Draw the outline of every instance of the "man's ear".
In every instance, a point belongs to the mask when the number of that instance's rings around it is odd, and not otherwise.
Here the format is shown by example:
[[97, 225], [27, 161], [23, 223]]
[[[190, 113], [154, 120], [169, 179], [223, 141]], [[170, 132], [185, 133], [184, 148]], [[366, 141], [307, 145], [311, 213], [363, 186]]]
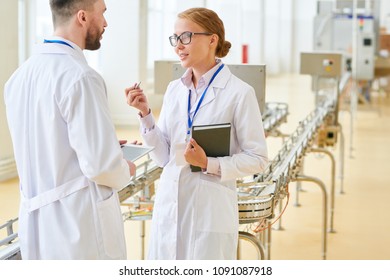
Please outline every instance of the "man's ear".
[[78, 22], [82, 25], [85, 25], [86, 23], [86, 18], [87, 16], [85, 11], [83, 10], [79, 10], [77, 13], [77, 18]]

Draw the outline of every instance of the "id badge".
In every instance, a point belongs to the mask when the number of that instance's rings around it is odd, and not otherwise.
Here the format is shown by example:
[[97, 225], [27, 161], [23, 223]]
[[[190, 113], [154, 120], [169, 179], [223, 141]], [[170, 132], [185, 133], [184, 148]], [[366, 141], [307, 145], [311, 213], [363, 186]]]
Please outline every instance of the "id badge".
[[178, 166], [182, 166], [187, 164], [187, 163], [184, 157], [184, 153], [187, 145], [186, 143], [179, 143], [175, 144], [175, 157], [176, 165]]

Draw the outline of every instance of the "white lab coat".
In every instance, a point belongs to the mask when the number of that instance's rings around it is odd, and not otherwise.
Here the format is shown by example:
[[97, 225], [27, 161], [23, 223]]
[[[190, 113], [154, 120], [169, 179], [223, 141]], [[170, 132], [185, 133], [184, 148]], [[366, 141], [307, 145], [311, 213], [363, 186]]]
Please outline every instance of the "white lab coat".
[[117, 191], [130, 182], [129, 168], [122, 155], [108, 108], [105, 83], [99, 74], [88, 66], [81, 49], [67, 40], [74, 48], [56, 43], [39, 44], [34, 55], [17, 70], [5, 85], [5, 100], [7, 117], [12, 138], [20, 182], [21, 200], [19, 219], [19, 232], [20, 246], [23, 259], [126, 259], [126, 250], [123, 223]]
[[236, 178], [260, 172], [265, 166], [267, 162], [267, 150], [261, 116], [253, 88], [232, 75], [226, 64], [208, 90], [192, 125], [198, 125], [224, 123], [231, 123], [231, 138], [230, 157], [219, 157], [221, 172], [221, 177], [201, 173], [203, 172], [192, 173], [188, 164], [184, 166], [176, 166], [174, 144], [184, 142], [187, 129], [187, 117], [188, 89], [179, 79], [170, 83], [166, 92], [158, 124], [149, 130], [141, 127], [142, 136], [145, 143], [155, 147], [152, 157], [158, 165], [164, 167], [159, 183], [154, 206], [151, 235], [148, 259], [235, 259], [238, 241], [238, 205], [236, 187]]

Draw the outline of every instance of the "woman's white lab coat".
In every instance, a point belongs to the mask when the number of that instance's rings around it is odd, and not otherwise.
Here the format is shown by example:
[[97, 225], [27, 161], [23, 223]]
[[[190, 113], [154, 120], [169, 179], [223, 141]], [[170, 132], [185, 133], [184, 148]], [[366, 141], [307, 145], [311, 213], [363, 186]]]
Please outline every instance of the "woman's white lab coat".
[[179, 79], [170, 83], [164, 98], [162, 110], [156, 127], [150, 130], [142, 130], [145, 143], [156, 147], [151, 157], [160, 165], [164, 167], [159, 183], [154, 206], [149, 255], [149, 259], [235, 259], [238, 240], [238, 205], [236, 187], [236, 178], [260, 172], [267, 162], [267, 150], [261, 116], [253, 88], [233, 75], [226, 65], [212, 83], [194, 120], [194, 125], [226, 123], [231, 123], [231, 138], [230, 157], [219, 157], [221, 172], [221, 177], [211, 175], [200, 172], [192, 173], [188, 164], [184, 166], [176, 166], [174, 146], [178, 143], [184, 143], [187, 127], [188, 88]]
[[19, 218], [19, 232], [20, 246], [23, 259], [126, 259], [126, 250], [122, 218], [117, 191], [130, 181], [129, 167], [123, 158], [111, 119], [106, 98], [106, 88], [103, 80], [93, 69], [88, 66], [81, 49], [67, 40], [73, 47], [55, 43], [42, 44], [38, 46], [35, 54], [15, 72], [5, 86], [5, 100], [7, 116], [14, 147], [15, 156], [20, 180], [21, 202]]

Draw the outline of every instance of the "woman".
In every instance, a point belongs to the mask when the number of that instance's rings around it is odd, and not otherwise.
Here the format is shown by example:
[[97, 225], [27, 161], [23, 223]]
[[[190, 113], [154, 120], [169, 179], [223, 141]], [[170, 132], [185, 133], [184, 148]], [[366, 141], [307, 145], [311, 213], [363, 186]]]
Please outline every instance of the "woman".
[[[261, 172], [267, 163], [267, 150], [261, 116], [253, 88], [232, 74], [219, 58], [226, 56], [231, 46], [229, 42], [225, 40], [223, 23], [215, 12], [205, 8], [192, 8], [179, 14], [174, 27], [174, 33], [169, 39], [183, 66], [188, 69], [181, 78], [170, 83], [166, 91], [158, 122], [156, 125], [147, 100], [142, 90], [134, 86], [125, 90], [127, 103], [140, 111], [141, 133], [145, 144], [155, 147], [151, 157], [159, 166], [164, 167], [155, 200], [149, 252], [149, 259], [235, 259], [238, 241], [238, 205], [236, 189], [236, 178]], [[193, 125], [221, 124], [219, 123], [231, 123], [230, 156], [214, 158], [207, 157], [202, 148], [187, 133]], [[190, 165], [201, 167], [203, 172], [191, 172]], [[180, 159], [184, 155], [185, 165], [179, 165]]]

